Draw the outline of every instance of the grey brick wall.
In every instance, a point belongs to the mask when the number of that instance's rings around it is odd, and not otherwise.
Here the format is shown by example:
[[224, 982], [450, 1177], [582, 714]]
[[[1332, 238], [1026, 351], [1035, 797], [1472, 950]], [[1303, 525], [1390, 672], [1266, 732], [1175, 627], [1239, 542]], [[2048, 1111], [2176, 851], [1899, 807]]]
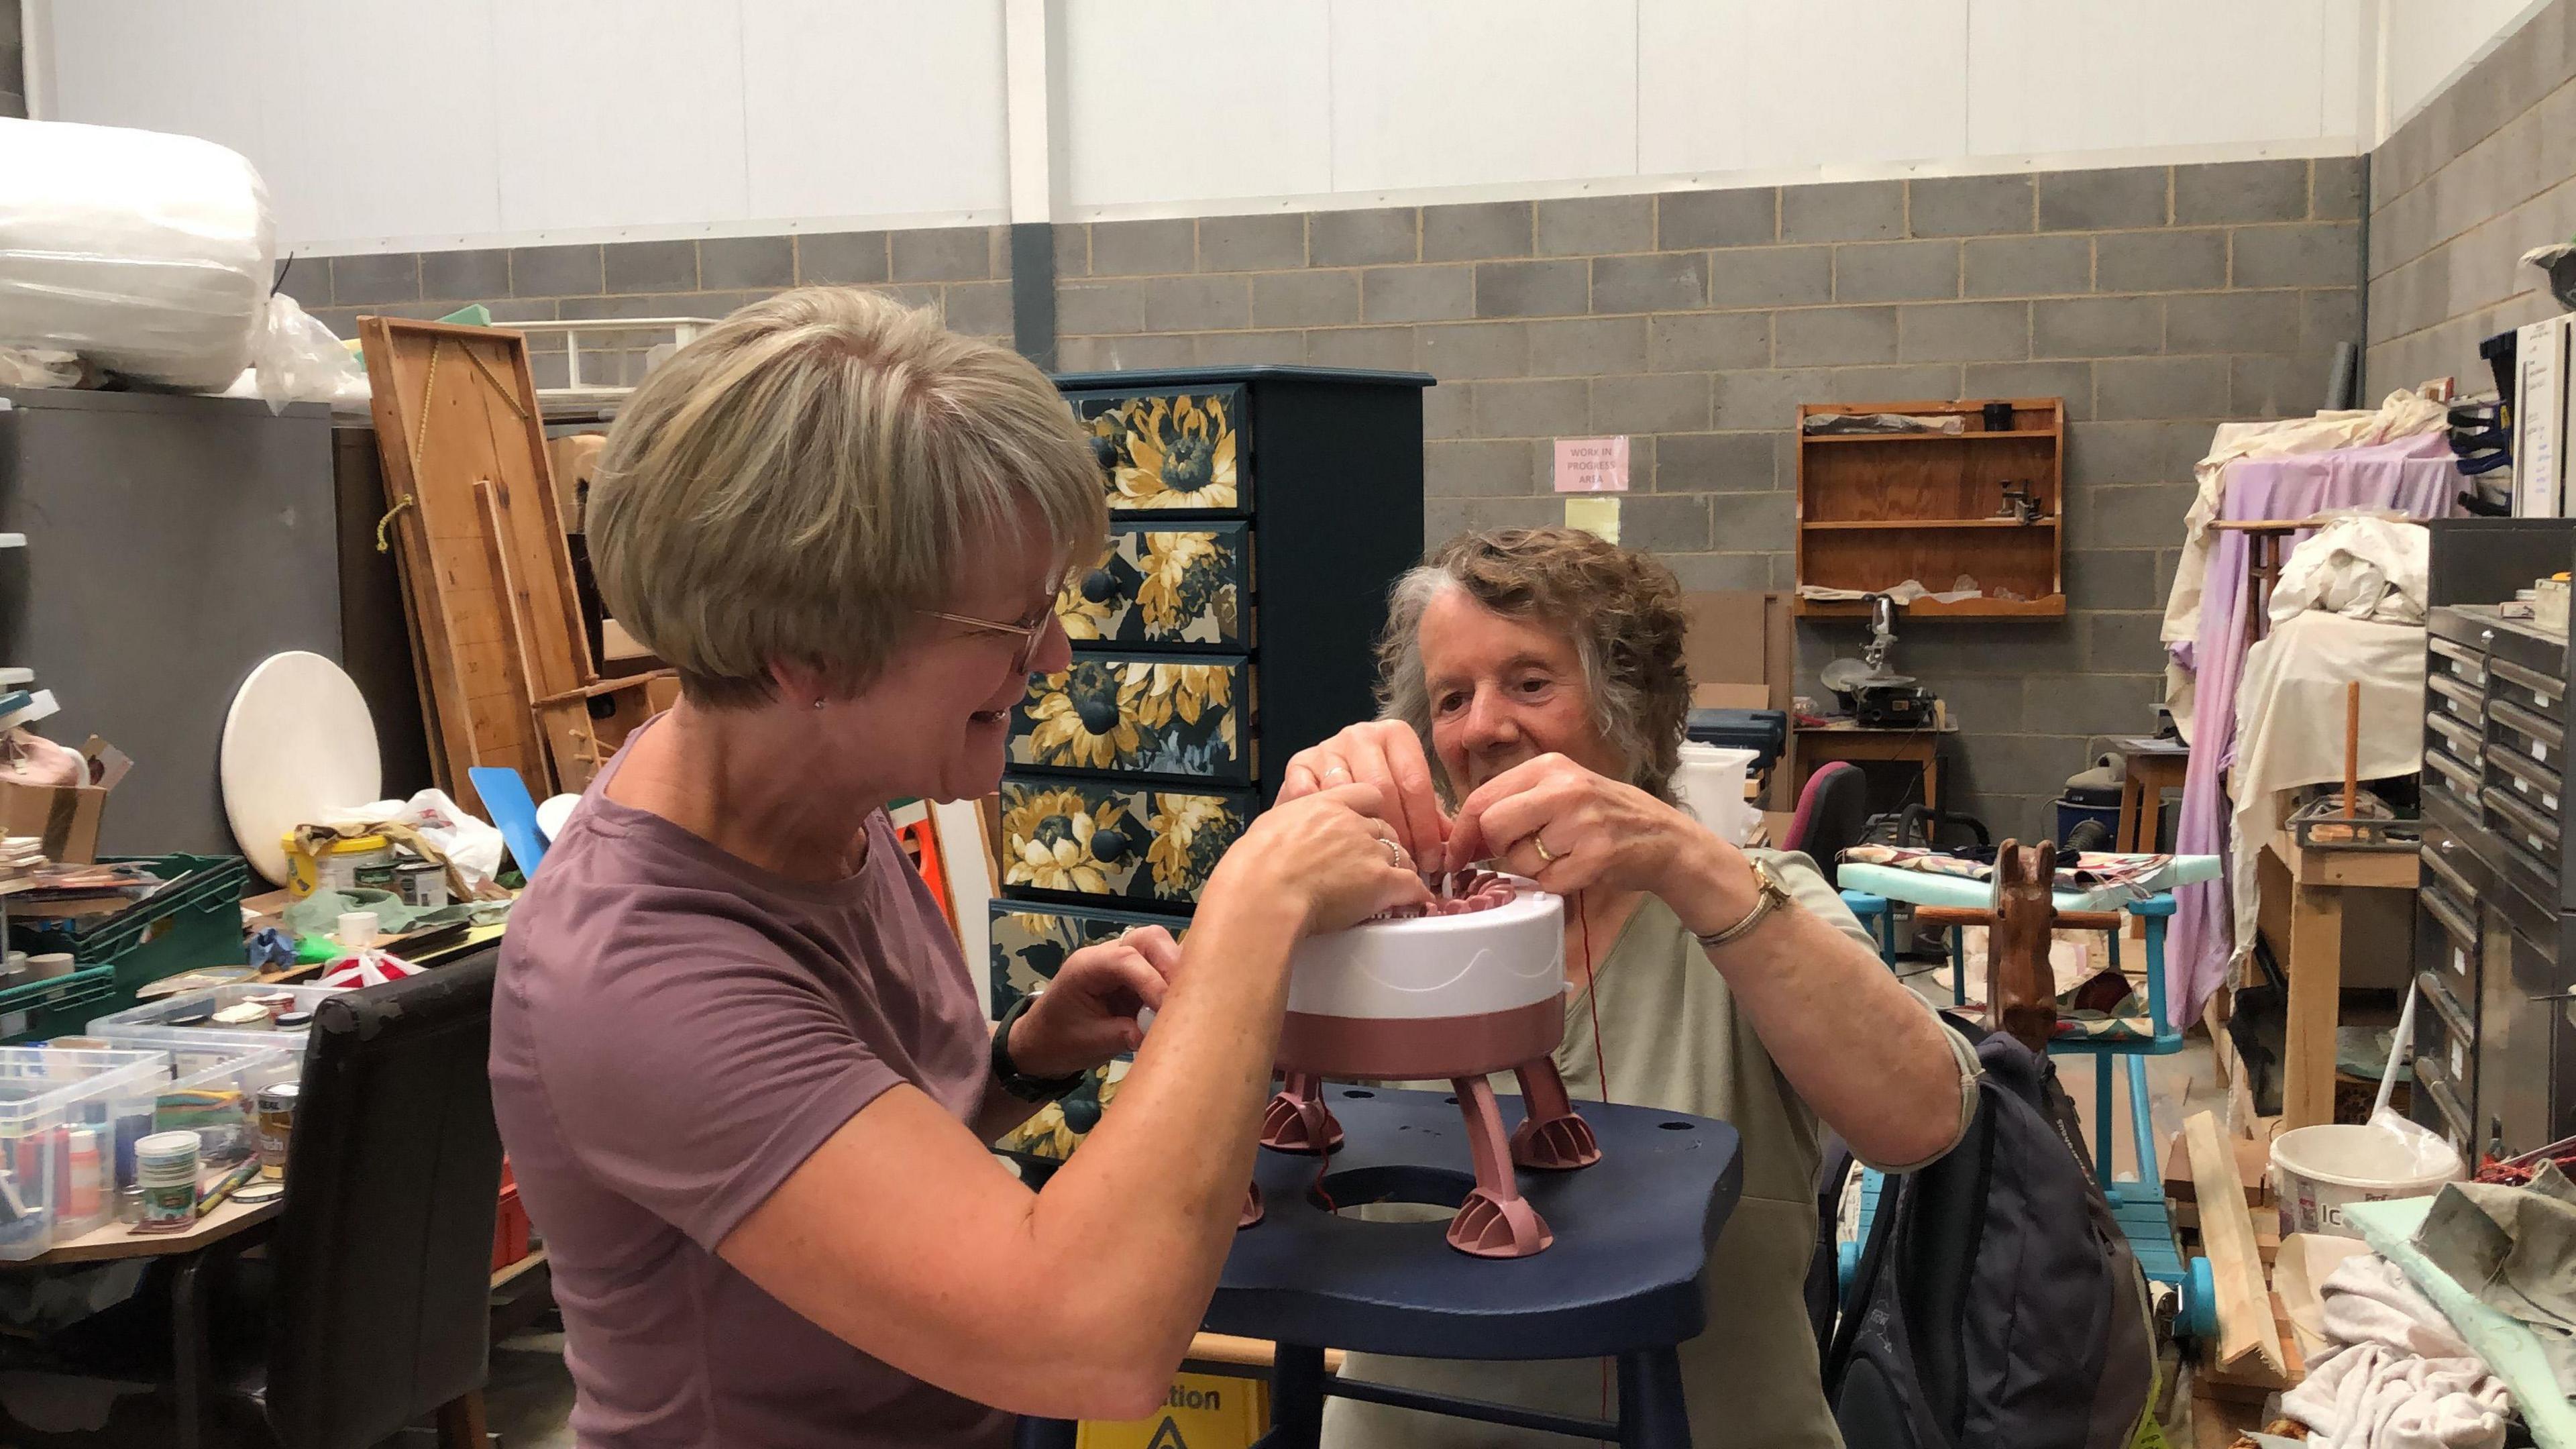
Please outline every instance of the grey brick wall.
[[2517, 263], [2523, 250], [2576, 236], [2576, 0], [2559, 0], [2545, 8], [2373, 152], [2368, 199], [2370, 209], [2367, 378], [2373, 395], [2440, 375], [2455, 375], [2466, 394], [2491, 390], [2490, 372], [2475, 350], [2485, 336], [2558, 312], [2538, 270]]
[[[2154, 634], [2197, 459], [2217, 421], [2313, 410], [2336, 343], [2358, 339], [2358, 160], [2300, 160], [1067, 226], [1057, 232], [1059, 359], [1068, 370], [1275, 362], [1426, 370], [1442, 380], [1426, 397], [1426, 534], [1435, 542], [1467, 527], [1560, 521], [1548, 474], [1554, 436], [1625, 432], [1635, 439], [1623, 537], [1664, 557], [1693, 590], [1793, 587], [1794, 411], [1798, 402], [2063, 395], [2070, 419], [2067, 584], [2072, 610], [2063, 622], [1905, 626], [1898, 659], [1951, 700], [1964, 728], [1951, 755], [1952, 798], [2025, 837], [2048, 828], [2045, 804], [2110, 734], [2146, 729], [2163, 667]], [[979, 229], [333, 258], [297, 264], [287, 287], [345, 337], [362, 311], [431, 316], [486, 299], [499, 320], [721, 313], [795, 281], [864, 284], [940, 310], [956, 329], [1004, 339], [1010, 331], [1005, 233]], [[1855, 627], [1801, 629], [1802, 676], [1862, 642]], [[560, 354], [539, 354], [540, 374], [559, 376]]]
[[0, 4], [0, 118], [22, 118], [26, 117], [23, 39], [19, 7], [14, 4]]
[[[361, 314], [433, 319], [480, 301], [498, 323], [665, 316], [721, 317], [741, 306], [796, 284], [860, 284], [937, 311], [948, 327], [1008, 344], [1010, 329], [1008, 229], [975, 227], [893, 233], [867, 232], [299, 258], [288, 271], [283, 288], [340, 336], [353, 337]], [[585, 379], [631, 382], [640, 374], [642, 352], [604, 353], [594, 368], [592, 346], [584, 341]], [[539, 386], [562, 386], [567, 361], [558, 340], [540, 339], [530, 359]]]

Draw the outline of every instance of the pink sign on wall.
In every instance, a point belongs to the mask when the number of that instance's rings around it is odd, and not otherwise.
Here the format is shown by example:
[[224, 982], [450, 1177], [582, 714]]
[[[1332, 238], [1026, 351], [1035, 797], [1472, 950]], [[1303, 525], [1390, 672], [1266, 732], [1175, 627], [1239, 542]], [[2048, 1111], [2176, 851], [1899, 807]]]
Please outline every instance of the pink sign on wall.
[[1624, 435], [1592, 438], [1561, 438], [1554, 441], [1554, 491], [1562, 493], [1626, 492], [1629, 487], [1630, 437]]

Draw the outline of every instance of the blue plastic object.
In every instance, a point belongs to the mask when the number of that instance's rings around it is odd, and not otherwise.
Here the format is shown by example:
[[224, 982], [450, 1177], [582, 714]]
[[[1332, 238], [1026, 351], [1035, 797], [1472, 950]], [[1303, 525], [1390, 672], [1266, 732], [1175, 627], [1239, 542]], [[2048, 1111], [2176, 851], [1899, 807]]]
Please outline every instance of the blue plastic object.
[[468, 771], [471, 782], [524, 876], [532, 881], [545, 855], [544, 839], [537, 825], [535, 804], [519, 772], [505, 767], [472, 767]]
[[1888, 898], [1867, 892], [1846, 890], [1839, 893], [1843, 902], [1875, 940], [1883, 962], [1893, 967], [1895, 960], [1894, 919]]
[[2214, 1278], [2209, 1262], [2204, 1257], [2190, 1260], [2188, 1272], [2179, 1285], [2179, 1302], [2175, 1325], [2178, 1335], [2200, 1338], [2214, 1336], [2218, 1330]]

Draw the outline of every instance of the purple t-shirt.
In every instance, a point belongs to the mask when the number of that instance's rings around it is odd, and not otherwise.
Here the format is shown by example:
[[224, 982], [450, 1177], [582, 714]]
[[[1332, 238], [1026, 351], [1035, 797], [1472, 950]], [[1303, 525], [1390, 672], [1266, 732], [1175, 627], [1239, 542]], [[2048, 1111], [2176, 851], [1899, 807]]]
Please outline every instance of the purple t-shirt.
[[867, 819], [868, 857], [858, 875], [828, 884], [797, 883], [748, 864], [657, 816], [604, 798], [613, 762], [571, 818], [509, 922], [495, 999], [490, 1066], [496, 1113], [524, 1203], [546, 1241], [577, 1395], [571, 1423], [583, 1446], [1002, 1445], [1010, 1439], [1009, 1417], [926, 1384], [848, 1345], [781, 1303], [716, 1255], [722, 1240], [849, 1118], [890, 1087], [909, 1081], [964, 1121], [976, 1109], [988, 1071], [988, 1031], [960, 949], [881, 811]]

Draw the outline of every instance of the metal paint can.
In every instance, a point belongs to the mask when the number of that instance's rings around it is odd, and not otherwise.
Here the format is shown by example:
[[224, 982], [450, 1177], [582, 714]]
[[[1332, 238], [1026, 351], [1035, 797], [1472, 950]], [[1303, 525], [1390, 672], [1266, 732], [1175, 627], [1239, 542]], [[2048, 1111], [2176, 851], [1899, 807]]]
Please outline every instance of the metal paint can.
[[423, 861], [404, 863], [395, 869], [393, 890], [404, 905], [421, 908], [439, 908], [451, 903], [445, 866]]
[[257, 1096], [256, 1126], [262, 1177], [281, 1178], [285, 1172], [300, 1084], [288, 1081], [262, 1089]]

